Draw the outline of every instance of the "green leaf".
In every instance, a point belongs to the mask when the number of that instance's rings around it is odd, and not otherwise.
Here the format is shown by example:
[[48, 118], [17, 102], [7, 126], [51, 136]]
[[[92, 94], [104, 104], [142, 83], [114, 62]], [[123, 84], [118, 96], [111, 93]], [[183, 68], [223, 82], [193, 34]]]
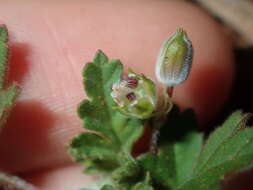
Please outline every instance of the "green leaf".
[[1, 26], [0, 27], [0, 129], [4, 124], [11, 109], [13, 107], [14, 101], [19, 91], [18, 87], [16, 85], [12, 85], [8, 87], [6, 87], [6, 75], [8, 64], [8, 33], [7, 28], [3, 25]]
[[4, 124], [5, 122], [12, 107], [13, 107], [14, 101], [19, 91], [19, 90], [15, 85], [11, 85], [7, 90], [0, 90], [0, 129]]
[[[243, 171], [252, 167], [253, 161], [253, 128], [247, 128], [246, 123], [249, 117], [249, 114], [244, 114], [239, 111], [231, 115], [225, 123], [211, 134], [203, 146], [202, 145], [202, 135], [189, 129], [195, 124], [190, 122], [190, 114], [189, 117], [184, 113], [178, 116], [175, 115], [175, 108], [169, 117], [171, 118], [162, 129], [160, 139], [160, 148], [157, 156], [148, 153], [139, 157], [138, 162], [144, 171], [149, 171], [155, 188], [162, 190], [169, 190], [173, 189], [178, 190], [195, 190], [199, 189], [204, 190], [219, 190], [221, 187], [221, 182], [228, 174]], [[178, 126], [175, 128], [172, 126]]]
[[129, 155], [122, 155], [120, 159], [121, 161], [121, 167], [117, 168], [112, 174], [112, 178], [113, 182], [117, 188], [118, 187], [121, 190], [126, 189], [126, 190], [130, 188], [133, 184], [137, 183], [141, 178], [141, 173], [140, 168], [136, 160]]
[[144, 181], [139, 182], [132, 187], [131, 190], [154, 190], [154, 189], [151, 184], [152, 180], [151, 182], [150, 174], [148, 172], [145, 177]]
[[202, 140], [202, 135], [191, 129], [196, 128], [196, 122], [194, 118], [193, 112], [189, 110], [179, 114], [178, 108], [174, 107], [168, 118], [168, 122], [162, 127], [161, 132], [159, 144], [160, 144], [160, 148], [158, 154], [154, 155], [150, 153], [145, 154], [147, 155], [140, 156], [139, 161], [140, 165], [145, 169], [143, 170], [150, 172], [151, 177], [154, 181], [155, 186], [159, 189], [175, 189], [178, 185], [183, 183], [191, 177], [193, 169], [196, 165], [197, 158], [201, 150]]
[[6, 26], [2, 25], [0, 25], [0, 88], [2, 88], [4, 84], [5, 80], [6, 73], [7, 69], [8, 59], [8, 43], [7, 45], [8, 39], [8, 32]]
[[100, 189], [103, 190], [117, 190], [114, 186], [110, 185], [105, 185]]
[[93, 172], [101, 171], [110, 172], [119, 166], [118, 155], [123, 152], [130, 155], [134, 142], [143, 134], [143, 121], [141, 120], [128, 118], [122, 115], [112, 108], [116, 106], [111, 96], [111, 88], [112, 84], [120, 80], [123, 68], [119, 60], [112, 60], [110, 61], [102, 51], [98, 51], [95, 56], [92, 63], [88, 63], [84, 68], [83, 74], [84, 80], [84, 87], [88, 98], [81, 102], [78, 109], [78, 115], [83, 120], [83, 124], [85, 128], [92, 132], [82, 134], [72, 140], [70, 144], [70, 153], [77, 161], [85, 164], [87, 168], [86, 171]]
[[249, 115], [247, 114], [243, 115], [240, 111], [236, 111], [238, 112], [233, 113], [223, 125], [223, 126], [216, 129], [209, 137], [200, 156], [197, 167], [195, 168], [195, 172], [198, 172], [202, 170], [212, 157], [220, 146], [228, 140], [234, 135], [238, 132], [239, 129], [244, 128]]
[[233, 113], [223, 125], [212, 133], [205, 144], [201, 153], [198, 159], [198, 163], [194, 170], [192, 175], [190, 179], [186, 182], [180, 185], [176, 190], [194, 190], [198, 189], [205, 190], [217, 190], [221, 188], [220, 181], [229, 173], [241, 171], [245, 168], [252, 167], [253, 159], [253, 128], [246, 128], [246, 122], [250, 115], [247, 114], [242, 114], [240, 111]]
[[136, 184], [131, 190], [154, 190], [154, 189], [151, 185], [144, 183], [143, 183], [140, 182]]

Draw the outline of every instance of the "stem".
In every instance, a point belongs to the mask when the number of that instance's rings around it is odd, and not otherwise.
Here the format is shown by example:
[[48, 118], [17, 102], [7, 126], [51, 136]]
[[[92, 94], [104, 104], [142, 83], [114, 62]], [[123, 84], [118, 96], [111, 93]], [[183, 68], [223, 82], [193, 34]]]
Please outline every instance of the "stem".
[[167, 89], [167, 93], [168, 93], [171, 98], [172, 96], [174, 91], [174, 87], [168, 87]]
[[[151, 125], [153, 129], [151, 138], [149, 151], [153, 154], [156, 155], [158, 151], [158, 138], [160, 131], [159, 133], [160, 128], [164, 122], [165, 122], [167, 118], [166, 119], [167, 111], [165, 114], [163, 111], [163, 113], [151, 119]], [[169, 95], [171, 98], [174, 90], [174, 88], [172, 87], [167, 87], [163, 86], [163, 95], [165, 100], [164, 104], [164, 108], [166, 108], [168, 103], [169, 103], [165, 97]]]
[[150, 143], [150, 150], [149, 150], [152, 154], [156, 155], [158, 151], [158, 147], [157, 142], [158, 142], [159, 130], [161, 126], [162, 123], [159, 122], [161, 121], [160, 118], [154, 117], [156, 118], [154, 118], [151, 120], [153, 129]]

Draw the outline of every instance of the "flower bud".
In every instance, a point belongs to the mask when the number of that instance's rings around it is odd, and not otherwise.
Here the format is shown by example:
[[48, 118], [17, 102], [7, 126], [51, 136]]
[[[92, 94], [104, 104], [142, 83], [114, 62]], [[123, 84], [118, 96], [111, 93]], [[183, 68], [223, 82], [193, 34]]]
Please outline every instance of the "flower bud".
[[118, 106], [115, 108], [119, 111], [124, 115], [140, 119], [146, 119], [152, 117], [157, 105], [155, 85], [151, 80], [147, 78], [143, 75], [139, 75], [135, 73], [130, 69], [126, 79], [122, 79], [113, 84], [112, 89], [111, 96]]
[[167, 39], [164, 43], [160, 51], [159, 55], [157, 59], [156, 68], [156, 76], [159, 82], [160, 82], [166, 86], [169, 87], [179, 84], [186, 80], [189, 74], [192, 63], [193, 51], [192, 44], [190, 40], [188, 38], [185, 31], [182, 29], [178, 29], [175, 34], [174, 34]]

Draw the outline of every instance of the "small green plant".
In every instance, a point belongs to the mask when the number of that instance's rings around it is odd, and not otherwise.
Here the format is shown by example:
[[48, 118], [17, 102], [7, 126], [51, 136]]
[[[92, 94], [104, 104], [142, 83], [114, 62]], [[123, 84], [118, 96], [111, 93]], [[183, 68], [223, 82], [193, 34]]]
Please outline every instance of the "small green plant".
[[[157, 59], [156, 76], [162, 87], [162, 94], [157, 90], [157, 86], [149, 79], [143, 75], [137, 74], [130, 69], [127, 74], [123, 75], [123, 66], [119, 60], [109, 60], [101, 50], [97, 52], [92, 62], [85, 65], [83, 73], [83, 83], [88, 98], [81, 102], [78, 109], [78, 115], [82, 120], [86, 131], [73, 139], [69, 145], [69, 152], [77, 162], [84, 164], [86, 174], [101, 174], [101, 179], [92, 186], [81, 189], [83, 190], [211, 190], [221, 189], [222, 181], [227, 174], [244, 171], [252, 167], [253, 159], [253, 129], [246, 126], [249, 115], [238, 111], [232, 114], [225, 122], [205, 139], [202, 134], [196, 131], [197, 125], [193, 111], [189, 110], [180, 113], [176, 105], [172, 106], [171, 98], [173, 86], [182, 83], [187, 79], [191, 67], [193, 51], [192, 45], [184, 30], [180, 29], [167, 40], [166, 40]], [[134, 145], [148, 127], [152, 132], [149, 151], [133, 156]]]

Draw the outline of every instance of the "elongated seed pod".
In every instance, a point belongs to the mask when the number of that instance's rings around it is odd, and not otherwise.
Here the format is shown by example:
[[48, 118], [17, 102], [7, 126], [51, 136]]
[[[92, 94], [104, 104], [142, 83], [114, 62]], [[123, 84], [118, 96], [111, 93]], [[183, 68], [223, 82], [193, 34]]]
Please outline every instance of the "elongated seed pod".
[[164, 42], [157, 59], [156, 68], [156, 76], [159, 82], [160, 82], [168, 87], [172, 87], [185, 81], [187, 78], [191, 69], [193, 53], [192, 43], [191, 42], [188, 38], [185, 31], [184, 30], [180, 28], [171, 36]]

